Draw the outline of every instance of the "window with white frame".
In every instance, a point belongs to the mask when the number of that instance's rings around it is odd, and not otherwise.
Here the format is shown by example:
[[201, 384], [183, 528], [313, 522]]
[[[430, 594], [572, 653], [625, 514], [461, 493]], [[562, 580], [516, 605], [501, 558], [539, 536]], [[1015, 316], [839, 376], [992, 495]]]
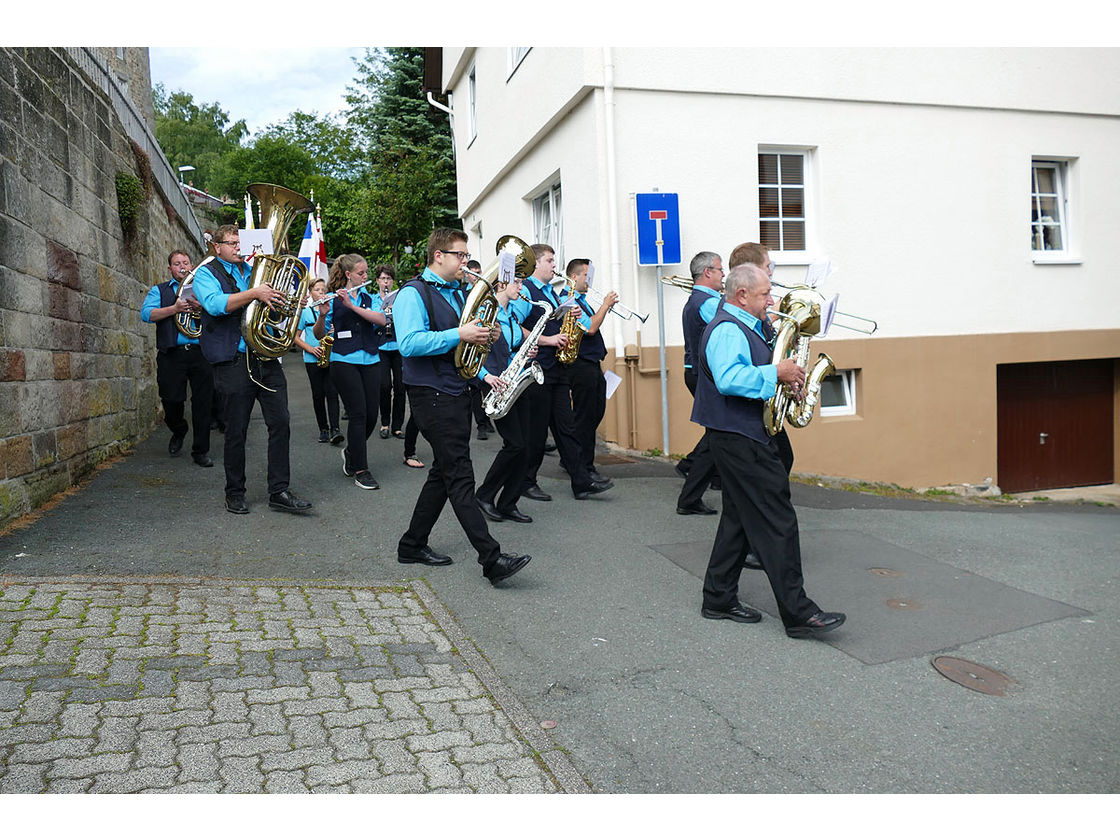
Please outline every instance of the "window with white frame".
[[803, 252], [807, 250], [807, 192], [810, 156], [807, 149], [783, 149], [760, 147], [758, 155], [758, 178], [760, 243], [773, 252]]
[[856, 414], [856, 390], [855, 386], [856, 372], [853, 368], [838, 371], [822, 380], [819, 409], [820, 416], [843, 416]]
[[1031, 248], [1033, 252], [1052, 254], [1069, 251], [1068, 210], [1068, 175], [1069, 165], [1068, 161], [1034, 159], [1032, 163], [1031, 194]]
[[555, 251], [557, 265], [563, 265], [563, 236], [561, 206], [561, 186], [559, 180], [545, 191], [532, 200], [533, 223], [535, 242], [550, 245]]
[[469, 137], [472, 142], [477, 137], [477, 91], [476, 68], [472, 66], [468, 76], [469, 110]]
[[530, 52], [531, 47], [509, 47], [507, 52], [508, 62], [508, 68], [507, 78], [512, 75], [526, 55]]

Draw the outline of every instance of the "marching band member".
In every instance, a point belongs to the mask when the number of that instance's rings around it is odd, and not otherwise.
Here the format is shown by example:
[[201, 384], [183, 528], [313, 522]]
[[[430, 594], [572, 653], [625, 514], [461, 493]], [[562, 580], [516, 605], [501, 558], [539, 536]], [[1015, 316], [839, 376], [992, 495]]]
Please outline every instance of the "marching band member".
[[379, 484], [369, 470], [366, 442], [376, 426], [380, 393], [379, 328], [386, 325], [386, 316], [374, 307], [373, 296], [365, 290], [368, 272], [367, 262], [358, 254], [346, 254], [337, 258], [331, 268], [328, 289], [339, 294], [330, 301], [319, 305], [319, 317], [313, 329], [316, 337], [320, 339], [333, 329], [335, 335], [330, 364], [330, 375], [348, 415], [346, 446], [342, 449], [343, 474], [354, 479], [355, 485], [363, 489], [379, 489]]
[[165, 415], [165, 423], [172, 433], [167, 452], [173, 457], [179, 456], [189, 426], [184, 417], [188, 381], [190, 385], [192, 416], [194, 430], [191, 453], [194, 463], [202, 467], [213, 467], [213, 462], [209, 455], [213, 386], [213, 370], [201, 353], [198, 339], [185, 337], [176, 326], [177, 316], [192, 309], [197, 312], [199, 306], [185, 298], [178, 298], [179, 285], [188, 277], [192, 268], [191, 260], [187, 252], [175, 250], [168, 257], [170, 278], [150, 289], [141, 307], [141, 319], [147, 323], [156, 323], [157, 363], [157, 384]]
[[[716, 314], [721, 298], [724, 275], [721, 257], [713, 252], [700, 252], [690, 261], [690, 274], [693, 280], [693, 290], [683, 309], [682, 316], [684, 343], [684, 379], [689, 390], [695, 398], [697, 376], [696, 347], [706, 326]], [[678, 466], [678, 472], [685, 473], [685, 480], [677, 500], [677, 513], [683, 515], [695, 514], [714, 515], [717, 511], [703, 502], [703, 494], [718, 474], [710, 449], [708, 431], [706, 430], [693, 450]]]
[[326, 281], [317, 280], [310, 287], [311, 303], [302, 310], [299, 331], [294, 343], [303, 351], [303, 357], [311, 389], [313, 407], [320, 431], [318, 442], [336, 444], [340, 443], [345, 439], [339, 430], [339, 400], [337, 391], [329, 375], [329, 365], [320, 367], [320, 361], [324, 352], [329, 352], [314, 335], [313, 328], [319, 316], [315, 303], [326, 294]]
[[[213, 236], [218, 258], [197, 270], [193, 283], [196, 296], [202, 307], [202, 334], [200, 342], [203, 354], [214, 367], [215, 385], [226, 398], [224, 462], [226, 476], [225, 505], [228, 513], [247, 514], [249, 509], [245, 502], [245, 444], [253, 402], [259, 403], [268, 431], [268, 489], [270, 510], [303, 514], [313, 508], [311, 503], [296, 496], [289, 490], [290, 474], [289, 444], [290, 434], [286, 379], [279, 359], [263, 360], [248, 357], [246, 344], [240, 333], [242, 309], [254, 299], [263, 305], [281, 304], [286, 298], [285, 293], [266, 284], [249, 288], [250, 270], [240, 255], [239, 231], [236, 225], [221, 225]], [[250, 362], [258, 368], [255, 382], [248, 369]]]
[[[472, 414], [477, 428], [477, 440], [487, 440], [490, 434], [494, 433], [495, 429], [490, 419], [486, 414], [483, 407], [483, 390], [478, 385], [476, 381], [470, 381]], [[466, 268], [475, 274], [479, 274], [482, 269], [481, 263], [473, 259], [468, 261]]]
[[[614, 484], [609, 481], [595, 482], [588, 473], [574, 429], [569, 376], [566, 367], [557, 363], [556, 348], [567, 345], [568, 337], [560, 333], [562, 318], [556, 318], [545, 330], [538, 342], [539, 349], [537, 360], [545, 375], [544, 385], [531, 384], [521, 398], [527, 402], [530, 416], [530, 435], [528, 460], [522, 495], [535, 500], [550, 501], [552, 497], [540, 488], [537, 482], [537, 473], [544, 457], [545, 442], [550, 426], [563, 466], [569, 474], [574, 498], [582, 500], [610, 489]], [[533, 275], [526, 279], [524, 287], [532, 300], [547, 302], [558, 309], [561, 303], [550, 285], [555, 273], [555, 251], [548, 244], [534, 244], [532, 248], [537, 260]], [[543, 313], [535, 307], [523, 325], [526, 335]]]
[[762, 419], [764, 402], [774, 395], [778, 381], [799, 389], [805, 382], [805, 371], [791, 358], [774, 365], [761, 325], [773, 300], [770, 296], [771, 283], [764, 270], [750, 263], [734, 268], [726, 278], [725, 301], [702, 334], [693, 363], [698, 371], [692, 420], [709, 430], [711, 449], [722, 476], [723, 509], [705, 576], [701, 614], [705, 618], [750, 623], [759, 621], [762, 614], [738, 601], [738, 584], [749, 541], [767, 574], [787, 636], [798, 639], [837, 629], [846, 619], [843, 613], [824, 612], [804, 592], [797, 516], [790, 499], [789, 477], [775, 443], [767, 433]]
[[[467, 383], [460, 375], [455, 364], [455, 351], [460, 341], [481, 345], [491, 342], [490, 329], [478, 323], [459, 324], [465, 299], [461, 277], [470, 253], [466, 253], [467, 236], [461, 231], [439, 227], [429, 237], [426, 269], [402, 287], [394, 304], [395, 329], [403, 359], [402, 369], [412, 415], [433, 452], [433, 464], [416, 502], [410, 523], [398, 544], [398, 562], [440, 566], [452, 563], [452, 557], [434, 552], [427, 541], [448, 500], [477, 555], [484, 575], [493, 585], [507, 579], [530, 563], [530, 556], [501, 553], [499, 543], [491, 536], [475, 497], [474, 471], [470, 456], [471, 399]], [[483, 367], [478, 374], [489, 386], [502, 388], [501, 380]]]
[[[399, 439], [403, 437], [405, 401], [405, 391], [401, 369], [401, 357], [391, 321], [386, 326], [379, 350], [382, 364], [380, 399], [381, 426], [379, 434], [382, 439], [387, 439], [391, 434]], [[386, 263], [374, 268], [377, 286], [374, 304], [388, 317], [391, 312], [391, 303], [387, 303], [395, 282], [395, 269]]]
[[573, 259], [567, 264], [565, 273], [573, 284], [575, 301], [582, 310], [579, 322], [585, 331], [579, 346], [578, 356], [569, 368], [575, 433], [580, 446], [583, 463], [592, 481], [605, 482], [606, 478], [597, 471], [594, 464], [596, 430], [604, 417], [606, 408], [606, 384], [601, 365], [606, 356], [606, 346], [600, 331], [603, 322], [611, 308], [619, 299], [617, 293], [611, 291], [606, 293], [598, 310], [591, 307], [586, 298], [588, 287], [587, 279], [590, 263], [588, 259]]
[[[521, 492], [528, 453], [527, 444], [530, 431], [528, 413], [523, 400], [519, 398], [505, 416], [493, 421], [504, 442], [475, 495], [485, 516], [495, 522], [507, 520], [522, 523], [532, 523], [532, 518], [519, 511], [516, 504]], [[500, 334], [492, 346], [485, 364], [489, 370], [503, 371], [507, 368], [514, 353], [525, 338], [521, 325], [533, 307], [521, 296], [522, 278], [515, 278], [496, 293], [499, 303], [498, 322]]]

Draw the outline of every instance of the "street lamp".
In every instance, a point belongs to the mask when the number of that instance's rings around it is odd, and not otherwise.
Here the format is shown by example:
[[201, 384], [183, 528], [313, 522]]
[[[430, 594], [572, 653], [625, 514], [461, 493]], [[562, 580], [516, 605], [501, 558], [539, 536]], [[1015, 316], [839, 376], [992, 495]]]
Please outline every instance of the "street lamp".
[[181, 184], [184, 184], [183, 177], [183, 172], [195, 171], [195, 167], [190, 165], [178, 166], [178, 170]]

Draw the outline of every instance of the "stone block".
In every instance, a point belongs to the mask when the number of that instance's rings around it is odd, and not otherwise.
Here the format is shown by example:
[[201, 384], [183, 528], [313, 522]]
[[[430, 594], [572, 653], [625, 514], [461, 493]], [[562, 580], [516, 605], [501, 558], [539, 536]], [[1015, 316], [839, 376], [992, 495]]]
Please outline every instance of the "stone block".
[[49, 282], [61, 284], [69, 288], [77, 290], [81, 290], [81, 283], [77, 257], [75, 253], [56, 242], [48, 240], [46, 244], [46, 278]]
[[45, 238], [19, 220], [0, 215], [0, 263], [17, 272], [34, 277], [47, 277]]
[[26, 379], [26, 363], [24, 351], [0, 348], [0, 381], [21, 381]]

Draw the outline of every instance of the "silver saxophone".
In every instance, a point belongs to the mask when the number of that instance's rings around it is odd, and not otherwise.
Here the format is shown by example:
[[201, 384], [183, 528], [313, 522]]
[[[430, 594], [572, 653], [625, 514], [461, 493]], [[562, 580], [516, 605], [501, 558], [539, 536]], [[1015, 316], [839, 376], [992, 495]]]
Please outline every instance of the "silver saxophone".
[[518, 398], [531, 383], [543, 384], [544, 374], [539, 364], [529, 358], [554, 312], [554, 308], [550, 303], [542, 301], [532, 301], [532, 305], [541, 307], [544, 312], [517, 351], [511, 358], [507, 367], [498, 378], [507, 386], [502, 390], [492, 389], [483, 400], [483, 407], [486, 414], [492, 420], [500, 419], [506, 416]]

